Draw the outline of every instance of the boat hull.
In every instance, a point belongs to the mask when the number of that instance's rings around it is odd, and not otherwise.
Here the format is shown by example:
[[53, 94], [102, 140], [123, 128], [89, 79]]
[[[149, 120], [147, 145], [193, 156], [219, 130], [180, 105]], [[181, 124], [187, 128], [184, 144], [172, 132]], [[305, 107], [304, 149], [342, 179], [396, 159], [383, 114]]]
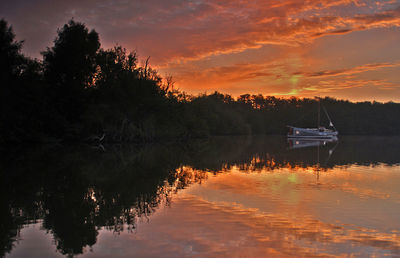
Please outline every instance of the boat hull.
[[337, 139], [338, 132], [323, 128], [303, 128], [293, 127], [289, 126], [290, 130], [287, 136], [289, 138], [308, 139], [312, 140], [317, 139], [315, 140], [322, 139]]

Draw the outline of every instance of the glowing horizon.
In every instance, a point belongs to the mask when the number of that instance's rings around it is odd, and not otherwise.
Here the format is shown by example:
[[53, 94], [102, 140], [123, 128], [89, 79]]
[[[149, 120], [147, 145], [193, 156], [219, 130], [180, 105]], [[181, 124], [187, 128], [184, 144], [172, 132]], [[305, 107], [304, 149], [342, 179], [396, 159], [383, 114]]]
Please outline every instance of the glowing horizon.
[[398, 44], [400, 37], [400, 0], [321, 0], [307, 1], [293, 0], [281, 1], [173, 0], [168, 2], [159, 0], [125, 2], [120, 0], [108, 1], [73, 1], [56, 3], [47, 0], [14, 2], [6, 0], [0, 3], [0, 18], [6, 19], [12, 26], [19, 40], [25, 39], [23, 52], [32, 57], [40, 57], [40, 51], [51, 45], [56, 35], [56, 30], [73, 17], [77, 21], [83, 22], [91, 29], [95, 29], [100, 35], [103, 48], [109, 48], [118, 43], [129, 50], [136, 50], [141, 58], [151, 56], [150, 62], [162, 75], [171, 74], [176, 82], [176, 87], [191, 94], [219, 91], [236, 97], [244, 93], [270, 95], [281, 97], [302, 97], [327, 96], [355, 101], [400, 101], [400, 79], [397, 75], [400, 71], [400, 50]]

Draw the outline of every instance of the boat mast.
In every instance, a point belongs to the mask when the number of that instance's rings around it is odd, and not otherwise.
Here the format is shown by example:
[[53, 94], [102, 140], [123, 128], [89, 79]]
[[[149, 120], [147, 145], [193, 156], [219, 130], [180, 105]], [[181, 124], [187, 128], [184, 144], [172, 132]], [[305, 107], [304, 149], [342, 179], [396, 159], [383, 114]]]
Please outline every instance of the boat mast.
[[336, 132], [337, 130], [333, 123], [332, 122], [330, 117], [325, 107], [323, 106], [322, 106], [327, 117], [330, 123], [329, 122], [329, 126], [333, 127], [335, 130]]
[[318, 98], [318, 121], [317, 128], [321, 127], [320, 126], [320, 99], [318, 96], [317, 100]]

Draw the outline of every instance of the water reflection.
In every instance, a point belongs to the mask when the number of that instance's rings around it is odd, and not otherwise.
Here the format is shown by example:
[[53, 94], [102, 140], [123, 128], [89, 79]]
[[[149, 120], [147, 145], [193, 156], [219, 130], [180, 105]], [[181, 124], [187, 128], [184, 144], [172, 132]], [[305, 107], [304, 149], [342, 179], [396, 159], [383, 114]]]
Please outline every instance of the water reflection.
[[[329, 143], [333, 143], [333, 142], [337, 143], [338, 142], [338, 138], [336, 136], [335, 138], [325, 139], [312, 139], [292, 138], [288, 138], [289, 148], [292, 149], [303, 148], [310, 147], [314, 147], [325, 146]], [[331, 153], [333, 152], [332, 150]]]
[[[325, 243], [332, 243], [346, 250], [348, 241], [361, 244], [370, 248], [378, 247], [392, 254], [398, 254], [400, 243], [398, 232], [393, 231], [393, 226], [386, 229], [381, 221], [369, 222], [374, 231], [358, 223], [362, 218], [376, 220], [373, 216], [383, 217], [391, 221], [396, 214], [400, 197], [393, 179], [398, 175], [388, 168], [399, 163], [400, 138], [367, 138], [361, 137], [343, 138], [338, 142], [325, 142], [303, 148], [290, 148], [284, 137], [223, 137], [177, 145], [169, 144], [143, 147], [135, 146], [106, 146], [105, 152], [94, 149], [89, 146], [77, 146], [60, 148], [48, 147], [3, 151], [0, 167], [0, 255], [13, 254], [21, 231], [26, 225], [39, 223], [43, 230], [52, 235], [58, 253], [70, 256], [83, 253], [89, 247], [96, 248], [110, 231], [123, 236], [138, 229], [141, 221], [150, 221], [148, 229], [154, 241], [164, 239], [165, 230], [172, 231], [189, 223], [190, 232], [182, 229], [172, 235], [183, 241], [193, 237], [201, 240], [200, 246], [222, 251], [225, 247], [213, 245], [220, 243], [242, 246], [252, 239], [258, 246], [251, 250], [254, 255], [269, 251], [284, 255], [288, 246], [297, 246], [290, 251], [309, 256], [317, 249], [319, 254], [332, 253], [331, 247], [319, 248]], [[176, 205], [174, 209], [169, 209], [175, 219], [166, 223], [166, 217], [154, 216], [160, 208], [171, 206], [172, 201]], [[387, 215], [375, 214], [358, 201], [366, 198], [371, 198], [382, 202], [369, 201], [368, 204], [385, 210]], [[224, 240], [217, 239], [211, 244], [210, 240], [223, 230], [227, 232]], [[256, 234], [246, 239], [233, 238], [233, 233], [244, 234]], [[332, 209], [331, 202], [336, 204], [338, 199], [342, 200], [340, 210]], [[143, 248], [134, 252], [139, 255], [146, 250], [146, 241], [142, 240]], [[320, 171], [325, 172], [322, 180], [316, 177]], [[319, 211], [311, 216], [304, 211]], [[374, 173], [374, 168], [385, 172], [380, 174]], [[238, 253], [250, 250], [236, 248]], [[339, 217], [343, 223], [334, 224]], [[314, 242], [311, 246], [303, 241]]]

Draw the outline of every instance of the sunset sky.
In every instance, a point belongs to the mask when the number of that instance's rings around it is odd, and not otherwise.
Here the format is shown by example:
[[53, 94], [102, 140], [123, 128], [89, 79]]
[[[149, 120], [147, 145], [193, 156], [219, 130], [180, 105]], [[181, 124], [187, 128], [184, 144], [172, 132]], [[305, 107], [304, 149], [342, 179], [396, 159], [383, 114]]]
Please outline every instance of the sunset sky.
[[1, 0], [0, 5], [0, 16], [9, 22], [20, 40], [25, 39], [23, 52], [29, 56], [41, 58], [40, 51], [51, 45], [56, 35], [56, 30], [72, 18], [99, 32], [103, 48], [109, 48], [118, 43], [129, 50], [136, 50], [140, 58], [151, 57], [150, 62], [162, 75], [171, 74], [176, 82], [176, 87], [189, 93], [210, 93], [216, 90], [236, 96], [246, 93], [282, 96], [298, 96], [302, 97], [329, 96], [357, 101], [364, 100], [393, 101], [400, 102], [400, 0], [394, 0], [280, 0], [258, 1], [232, 0], [113, 0], [73, 0], [65, 1], [43, 0]]

